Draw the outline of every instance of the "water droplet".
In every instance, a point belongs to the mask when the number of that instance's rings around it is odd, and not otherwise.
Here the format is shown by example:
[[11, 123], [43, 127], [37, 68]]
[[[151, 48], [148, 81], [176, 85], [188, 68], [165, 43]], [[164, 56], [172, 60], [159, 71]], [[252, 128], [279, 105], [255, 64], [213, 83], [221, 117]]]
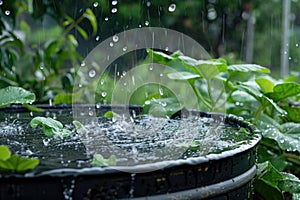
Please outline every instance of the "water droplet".
[[101, 94], [102, 97], [105, 97], [107, 94], [104, 90]]
[[163, 73], [160, 73], [160, 77], [163, 77]]
[[4, 1], [0, 0], [0, 6], [4, 3], [2, 2]]
[[171, 12], [174, 12], [176, 9], [176, 4], [170, 4], [168, 9], [170, 13]]
[[117, 11], [117, 8], [112, 8], [111, 12], [114, 13], [118, 12]]
[[114, 35], [112, 39], [113, 39], [113, 42], [118, 42], [119, 38], [117, 35]]
[[162, 88], [159, 88], [159, 94], [161, 95], [165, 94], [164, 93]]
[[108, 21], [108, 17], [104, 17], [106, 18], [103, 20]]
[[40, 65], [40, 69], [43, 70], [44, 68], [44, 66], [42, 65]]
[[122, 74], [124, 77], [126, 75], [126, 71], [123, 71]]
[[287, 54], [287, 51], [284, 51], [284, 54]]
[[281, 145], [282, 144], [286, 141], [282, 139], [280, 141]]
[[214, 8], [210, 8], [209, 7], [207, 16], [209, 20], [215, 20], [217, 17], [217, 13], [215, 9]]
[[151, 2], [149, 1], [146, 3], [147, 7], [150, 7], [151, 6]]
[[169, 51], [169, 48], [167, 47], [166, 46], [165, 51]]
[[6, 10], [5, 13], [5, 15], [10, 15], [10, 11], [8, 10]]
[[127, 83], [125, 82], [122, 84], [125, 86], [127, 86]]
[[164, 108], [167, 104], [166, 102], [162, 102], [161, 104]]
[[93, 6], [96, 7], [98, 7], [99, 3], [98, 2], [94, 2]]
[[118, 1], [117, 0], [113, 0], [112, 3], [112, 5], [117, 5]]
[[96, 38], [96, 41], [99, 41], [100, 40], [100, 36], [96, 36], [95, 40]]
[[111, 41], [109, 45], [111, 46], [109, 47], [111, 47], [115, 46], [114, 45]]
[[93, 115], [93, 111], [91, 109], [88, 114], [90, 115], [88, 116], [92, 116]]
[[89, 71], [89, 77], [93, 78], [94, 76], [95, 78], [96, 73], [97, 72], [93, 69]]
[[292, 58], [290, 57], [287, 59], [292, 60]]
[[82, 86], [82, 84], [77, 85], [81, 88]]
[[81, 67], [84, 67], [85, 66], [85, 62], [82, 62], [81, 65]]
[[299, 44], [297, 42], [296, 47], [299, 47]]
[[148, 26], [149, 26], [149, 21], [145, 21], [145, 25]]
[[151, 65], [150, 64], [149, 70], [152, 71], [153, 70], [153, 66]]
[[101, 106], [101, 104], [99, 103], [98, 104], [97, 102], [96, 107], [98, 110]]
[[100, 83], [102, 86], [104, 84], [104, 80], [101, 80]]
[[127, 47], [125, 47], [127, 46], [123, 47], [123, 49], [122, 49], [124, 52], [127, 51]]
[[50, 141], [50, 139], [48, 138], [44, 139], [43, 138], [43, 142], [44, 146], [48, 146]]

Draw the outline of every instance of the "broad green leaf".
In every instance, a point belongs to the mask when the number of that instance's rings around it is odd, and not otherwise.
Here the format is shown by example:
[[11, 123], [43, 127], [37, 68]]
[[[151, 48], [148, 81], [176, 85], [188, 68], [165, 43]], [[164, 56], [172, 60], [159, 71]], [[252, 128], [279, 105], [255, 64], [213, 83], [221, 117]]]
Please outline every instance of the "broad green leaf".
[[282, 193], [277, 187], [262, 179], [257, 179], [259, 180], [255, 180], [253, 184], [255, 191], [259, 193], [263, 198], [265, 200], [284, 200], [283, 194]]
[[281, 189], [286, 192], [293, 193], [300, 193], [300, 182], [299, 178], [292, 174], [287, 173], [283, 172], [280, 173], [283, 175], [283, 180], [280, 181], [278, 185], [280, 189]]
[[231, 65], [227, 67], [228, 71], [245, 72], [257, 72], [266, 73], [270, 73], [270, 70], [267, 68], [263, 67], [259, 65], [253, 64], [239, 64], [237, 65]]
[[300, 132], [299, 134], [291, 133], [283, 133], [278, 130], [279, 129], [274, 128], [270, 128], [262, 131], [262, 135], [267, 138], [275, 140], [278, 144], [281, 149], [283, 150], [292, 151], [296, 151], [300, 152]]
[[261, 101], [262, 105], [267, 106], [272, 105], [276, 110], [276, 111], [282, 115], [286, 115], [287, 113], [285, 110], [280, 107], [277, 103], [273, 101], [274, 100], [267, 97], [268, 96], [263, 95], [261, 99]]
[[291, 83], [281, 83], [274, 86], [273, 93], [270, 93], [269, 96], [271, 98], [275, 100], [275, 101], [279, 101], [288, 97], [295, 96], [298, 94], [300, 94], [300, 86], [299, 84], [294, 82], [289, 82]]
[[264, 78], [256, 78], [255, 80], [256, 82], [260, 87], [263, 92], [264, 93], [268, 93], [273, 92], [274, 84], [271, 80]]
[[92, 10], [88, 8], [83, 15], [84, 15], [84, 17], [88, 19], [90, 22], [92, 26], [93, 30], [93, 34], [94, 36], [97, 32], [97, 21], [95, 16]]
[[72, 101], [73, 95], [68, 93], [61, 93], [57, 95], [56, 95], [54, 99], [53, 98], [53, 103], [54, 105], [61, 104], [72, 104]]
[[42, 125], [44, 133], [47, 136], [59, 136], [66, 137], [70, 136], [72, 132], [69, 130], [63, 128], [63, 124], [60, 122], [51, 118], [47, 117], [36, 117], [31, 120], [30, 124], [32, 128], [36, 128], [38, 125]]
[[108, 159], [106, 159], [100, 154], [95, 154], [93, 159], [92, 161], [92, 165], [97, 166], [115, 166], [116, 164], [116, 157], [115, 155], [111, 155]]
[[104, 115], [105, 118], [112, 118], [115, 117], [120, 118], [122, 117], [118, 114], [112, 111], [107, 111]]
[[34, 169], [39, 163], [39, 159], [35, 158], [27, 158], [19, 157], [19, 159], [15, 170], [18, 172], [21, 172]]
[[295, 134], [299, 134], [300, 136], [300, 123], [288, 122], [280, 125], [282, 126], [280, 128], [282, 133]]
[[11, 104], [16, 104], [33, 103], [35, 100], [35, 94], [24, 89], [19, 87], [9, 86], [8, 87], [1, 89], [0, 90], [0, 107], [2, 107]]
[[251, 95], [246, 92], [239, 90], [234, 91], [231, 95], [232, 99], [236, 102], [240, 102], [244, 103], [247, 102], [251, 102], [255, 101], [255, 98]]
[[198, 78], [200, 77], [200, 75], [191, 73], [189, 72], [173, 72], [175, 73], [171, 73], [167, 74], [168, 78], [176, 80], [186, 80]]
[[147, 52], [149, 56], [153, 58], [153, 62], [154, 61], [160, 64], [165, 65], [169, 62], [167, 61], [173, 60], [174, 58], [162, 52], [156, 51], [150, 50], [152, 49], [147, 49]]
[[179, 56], [179, 58], [185, 65], [187, 67], [192, 70], [196, 72], [201, 76], [206, 79], [209, 80], [213, 78], [219, 74], [221, 72], [225, 72], [227, 69], [227, 65], [223, 63], [219, 62], [203, 60], [196, 60], [187, 56]]
[[287, 106], [283, 106], [283, 110], [284, 108], [287, 112], [287, 117], [288, 117], [290, 121], [300, 123], [300, 107], [293, 107]]
[[11, 152], [8, 147], [4, 145], [0, 145], [0, 159], [1, 161], [5, 161], [11, 157]]
[[243, 82], [245, 83], [238, 82], [237, 85], [237, 89], [241, 90], [246, 92], [252, 96], [257, 100], [260, 101], [263, 95], [259, 90], [259, 89], [256, 84], [253, 83], [255, 82]]

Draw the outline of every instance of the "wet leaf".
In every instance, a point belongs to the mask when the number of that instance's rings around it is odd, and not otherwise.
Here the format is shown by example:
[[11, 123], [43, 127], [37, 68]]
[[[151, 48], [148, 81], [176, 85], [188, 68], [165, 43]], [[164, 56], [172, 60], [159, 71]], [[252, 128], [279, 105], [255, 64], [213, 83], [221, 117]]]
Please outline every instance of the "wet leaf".
[[200, 77], [200, 75], [191, 73], [189, 72], [174, 72], [176, 73], [171, 73], [167, 74], [168, 78], [176, 80], [186, 80], [198, 78]]
[[152, 49], [147, 49], [147, 52], [148, 54], [153, 60], [154, 61], [158, 63], [164, 65], [168, 63], [166, 62], [173, 60], [174, 58], [162, 52], [156, 51], [150, 50]]
[[242, 103], [246, 102], [250, 102], [255, 101], [255, 98], [246, 92], [239, 90], [234, 91], [231, 95], [232, 99], [236, 102], [242, 102]]
[[72, 104], [72, 101], [73, 95], [68, 93], [61, 93], [57, 95], [56, 95], [54, 99], [53, 98], [53, 103], [54, 105], [61, 104]]
[[287, 112], [287, 117], [288, 117], [290, 121], [295, 122], [296, 122], [300, 123], [300, 107], [295, 107], [283, 106], [283, 110], [284, 108]]
[[281, 149], [283, 150], [292, 151], [296, 151], [300, 152], [300, 133], [297, 134], [293, 133], [288, 133], [290, 132], [284, 133], [280, 132], [278, 129], [274, 128], [268, 128], [270, 129], [263, 130], [262, 135], [267, 138], [275, 140], [278, 144]]
[[239, 64], [237, 65], [231, 65], [227, 67], [228, 71], [239, 72], [257, 72], [266, 73], [270, 73], [270, 70], [267, 68], [263, 67], [259, 65], [253, 64]]
[[9, 86], [8, 87], [1, 89], [0, 90], [0, 107], [2, 107], [11, 104], [16, 104], [33, 103], [35, 100], [35, 94], [24, 89], [19, 87]]
[[288, 97], [294, 96], [298, 94], [300, 94], [300, 86], [299, 84], [294, 82], [289, 82], [291, 83], [282, 83], [275, 85], [274, 90], [273, 88], [273, 93], [270, 93], [269, 96], [271, 98], [275, 100], [275, 101], [279, 101]]
[[282, 179], [279, 183], [279, 188], [286, 192], [293, 193], [300, 193], [300, 182], [299, 178], [292, 174], [287, 173], [283, 172], [280, 173], [283, 175], [283, 181]]
[[44, 134], [47, 136], [59, 136], [66, 137], [70, 136], [72, 132], [69, 130], [63, 128], [63, 124], [60, 122], [49, 117], [36, 117], [31, 120], [30, 125], [32, 128], [36, 128], [39, 124], [40, 125], [43, 127]]
[[107, 111], [103, 116], [106, 118], [112, 118], [115, 117], [120, 118], [122, 117], [118, 114], [112, 111]]
[[76, 26], [76, 29], [80, 34], [83, 38], [83, 39], [87, 40], [88, 38], [87, 32], [79, 26]]
[[271, 80], [264, 78], [256, 78], [255, 80], [256, 82], [260, 87], [263, 93], [268, 93], [273, 92], [274, 84]]
[[10, 158], [11, 157], [11, 153], [8, 147], [4, 145], [0, 145], [0, 160], [3, 161], [4, 161]]

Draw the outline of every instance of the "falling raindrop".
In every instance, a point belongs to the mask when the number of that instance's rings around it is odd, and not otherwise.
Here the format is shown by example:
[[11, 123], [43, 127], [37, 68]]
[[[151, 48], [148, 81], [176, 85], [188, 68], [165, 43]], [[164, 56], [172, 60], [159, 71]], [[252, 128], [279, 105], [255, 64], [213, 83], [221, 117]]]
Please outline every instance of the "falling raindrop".
[[112, 39], [113, 39], [113, 42], [118, 42], [119, 38], [117, 35], [114, 35]]
[[297, 42], [296, 47], [299, 47], [299, 44]]
[[105, 97], [107, 94], [104, 90], [101, 94], [102, 97]]
[[122, 74], [124, 77], [126, 75], [126, 71], [123, 71]]
[[95, 78], [96, 73], [97, 72], [93, 69], [89, 71], [89, 77], [93, 78], [94, 76]]
[[290, 57], [287, 59], [292, 60], [292, 58]]
[[93, 111], [90, 110], [88, 114], [91, 116], [93, 115]]
[[85, 66], [85, 62], [82, 62], [81, 65], [81, 67], [84, 67]]
[[149, 26], [149, 21], [145, 21], [145, 25], [148, 26]]
[[149, 1], [146, 3], [147, 7], [150, 7], [151, 6], [151, 2]]
[[162, 96], [164, 93], [162, 88], [159, 88], [159, 94]]
[[80, 89], [82, 86], [82, 84], [77, 85], [79, 86]]
[[169, 48], [167, 47], [166, 46], [165, 51], [169, 51]]
[[160, 73], [160, 77], [164, 76], [163, 75], [163, 73]]
[[104, 17], [106, 18], [103, 20], [108, 21], [108, 17]]
[[118, 12], [117, 11], [117, 8], [112, 8], [111, 12], [114, 13]]
[[4, 1], [0, 0], [0, 6], [4, 3], [2, 2]]
[[215, 9], [213, 8], [209, 8], [207, 16], [209, 20], [215, 20], [217, 17], [217, 13]]
[[42, 65], [40, 65], [40, 69], [43, 70], [44, 68], [44, 66]]
[[122, 49], [124, 52], [127, 51], [127, 47], [125, 47], [127, 46], [123, 47], [123, 49]]
[[6, 10], [5, 13], [5, 15], [10, 15], [10, 11], [8, 10]]
[[118, 1], [117, 0], [113, 0], [112, 3], [112, 5], [117, 5]]
[[50, 139], [46, 138], [47, 139], [43, 139], [43, 142], [44, 146], [48, 146], [50, 141]]
[[114, 45], [111, 41], [109, 45], [111, 47], [113, 47]]
[[96, 38], [96, 41], [99, 41], [100, 40], [100, 36], [96, 36], [95, 40]]
[[96, 7], [98, 7], [99, 3], [98, 2], [94, 2], [93, 6]]
[[176, 4], [170, 4], [168, 9], [170, 13], [171, 12], [174, 12], [176, 9]]
[[140, 28], [143, 26], [141, 24], [137, 26]]

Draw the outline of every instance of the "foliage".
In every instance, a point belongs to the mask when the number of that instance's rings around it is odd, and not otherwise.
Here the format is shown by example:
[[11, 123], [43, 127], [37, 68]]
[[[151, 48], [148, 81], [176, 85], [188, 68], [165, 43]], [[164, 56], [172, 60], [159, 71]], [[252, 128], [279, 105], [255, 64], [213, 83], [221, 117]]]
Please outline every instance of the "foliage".
[[[298, 115], [299, 107], [290, 107], [288, 103], [299, 100], [300, 90], [300, 84], [291, 81], [275, 80], [269, 76], [270, 70], [259, 65], [249, 64], [227, 65], [226, 61], [222, 59], [216, 59], [209, 61], [196, 60], [186, 56], [177, 56], [177, 54], [167, 55], [161, 52], [156, 52], [148, 49], [150, 58], [151, 56], [154, 62], [172, 67], [177, 70], [175, 73], [166, 72], [170, 79], [175, 79], [179, 81], [188, 81], [198, 98], [199, 108], [202, 111], [205, 107], [209, 111], [217, 111], [226, 106], [226, 113], [234, 114], [243, 117], [256, 125], [261, 130], [263, 138], [258, 150], [259, 166], [258, 176], [255, 181], [255, 190], [268, 199], [282, 199], [284, 193], [299, 193], [300, 188], [299, 179], [295, 176], [280, 171], [286, 171], [297, 172], [300, 168], [300, 156], [299, 158], [300, 146], [300, 127]], [[214, 80], [222, 82], [224, 88], [218, 86], [217, 88], [211, 84]], [[247, 79], [239, 80], [246, 73], [253, 73]], [[147, 106], [155, 106], [155, 101], [150, 102]], [[161, 98], [160, 102], [164, 101], [169, 102], [170, 98], [167, 99]], [[177, 111], [183, 108], [177, 106]], [[270, 193], [264, 193], [267, 189]], [[177, 64], [182, 62], [182, 66]], [[170, 105], [174, 106], [174, 104], [165, 104]], [[198, 146], [195, 142], [194, 146]]]
[[8, 87], [1, 89], [0, 90], [0, 107], [2, 107], [11, 104], [24, 104], [33, 103], [35, 100], [35, 94], [24, 89], [20, 87], [18, 87], [8, 86]]
[[21, 157], [15, 154], [11, 156], [11, 152], [8, 147], [4, 145], [0, 145], [0, 172], [4, 172], [21, 173], [34, 169], [39, 163], [39, 160], [36, 158], [31, 158]]
[[31, 120], [30, 125], [33, 128], [35, 128], [40, 125], [44, 128], [43, 129], [45, 135], [50, 137], [54, 136], [67, 137], [71, 135], [73, 133], [69, 130], [64, 128], [62, 123], [58, 121], [48, 117], [36, 117]]

